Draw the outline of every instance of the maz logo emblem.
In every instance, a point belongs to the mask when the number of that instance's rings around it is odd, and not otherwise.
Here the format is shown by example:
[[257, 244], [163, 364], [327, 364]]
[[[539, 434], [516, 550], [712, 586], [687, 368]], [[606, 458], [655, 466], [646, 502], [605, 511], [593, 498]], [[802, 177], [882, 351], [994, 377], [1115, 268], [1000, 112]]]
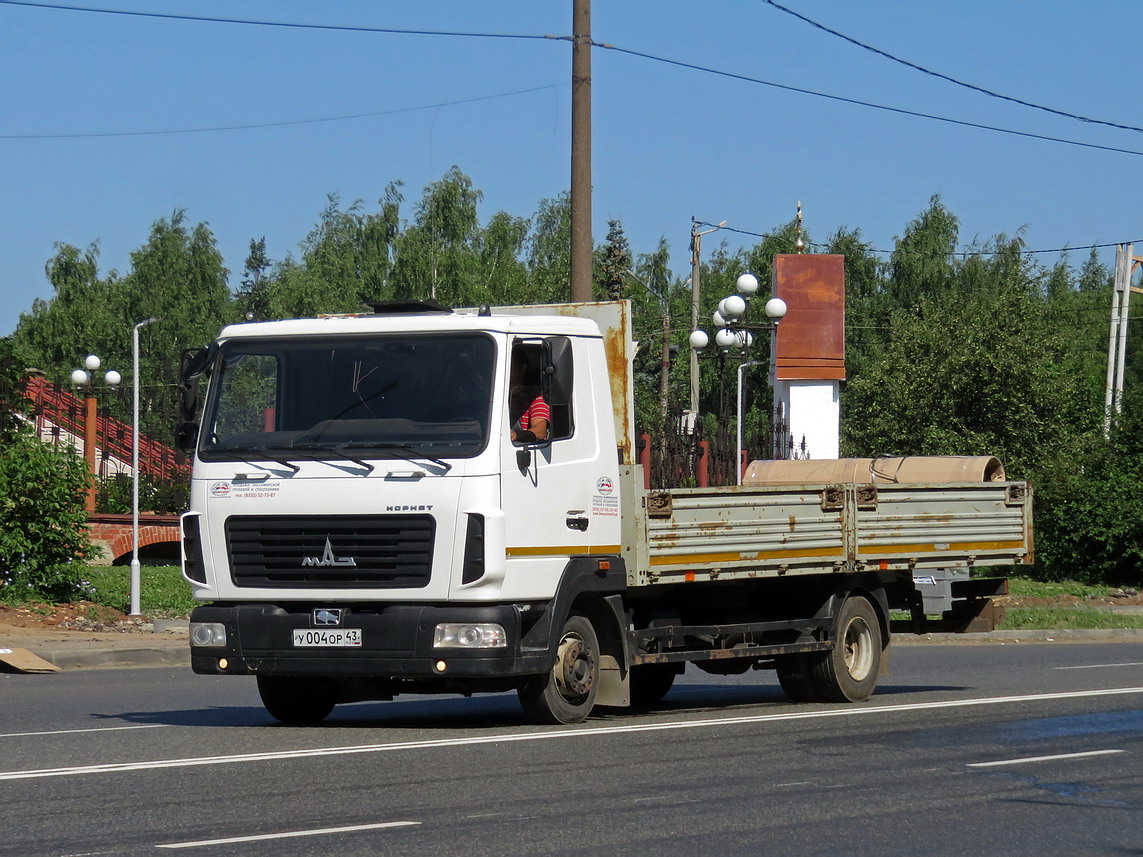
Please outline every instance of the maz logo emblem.
[[342, 617], [342, 609], [334, 608], [318, 608], [313, 611], [313, 622], [315, 626], [335, 626], [340, 625]]
[[328, 536], [325, 542], [324, 552], [321, 557], [308, 556], [302, 558], [301, 567], [331, 567], [335, 566], [348, 567], [356, 567], [356, 560], [352, 557], [343, 557], [339, 558], [334, 555]]

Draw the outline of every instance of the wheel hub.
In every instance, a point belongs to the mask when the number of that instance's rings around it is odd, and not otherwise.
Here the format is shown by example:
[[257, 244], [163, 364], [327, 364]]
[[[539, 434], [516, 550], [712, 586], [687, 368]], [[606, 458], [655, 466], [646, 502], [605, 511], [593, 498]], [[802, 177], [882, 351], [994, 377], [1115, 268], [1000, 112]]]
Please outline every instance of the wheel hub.
[[564, 638], [559, 648], [555, 676], [557, 685], [563, 697], [571, 699], [584, 697], [590, 692], [594, 683], [596, 659], [595, 655], [578, 636]]
[[844, 640], [844, 660], [847, 671], [852, 678], [859, 681], [867, 677], [872, 667], [873, 656], [872, 645], [872, 633], [865, 621], [856, 617], [845, 629]]

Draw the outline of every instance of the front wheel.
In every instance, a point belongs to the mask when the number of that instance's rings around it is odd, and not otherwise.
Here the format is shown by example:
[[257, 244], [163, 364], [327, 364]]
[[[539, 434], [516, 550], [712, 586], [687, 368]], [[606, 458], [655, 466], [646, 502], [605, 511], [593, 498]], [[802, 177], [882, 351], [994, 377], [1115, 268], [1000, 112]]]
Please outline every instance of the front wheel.
[[257, 680], [258, 691], [264, 706], [269, 714], [281, 722], [292, 725], [311, 725], [321, 722], [331, 713], [338, 700], [339, 690], [336, 684], [329, 679], [314, 677], [273, 676], [258, 675]]
[[565, 623], [557, 651], [556, 662], [550, 672], [530, 680], [518, 690], [518, 695], [528, 717], [537, 722], [551, 724], [571, 724], [581, 722], [587, 718], [594, 704], [598, 690], [599, 676], [599, 646], [597, 636], [591, 623], [585, 616], [573, 612]]

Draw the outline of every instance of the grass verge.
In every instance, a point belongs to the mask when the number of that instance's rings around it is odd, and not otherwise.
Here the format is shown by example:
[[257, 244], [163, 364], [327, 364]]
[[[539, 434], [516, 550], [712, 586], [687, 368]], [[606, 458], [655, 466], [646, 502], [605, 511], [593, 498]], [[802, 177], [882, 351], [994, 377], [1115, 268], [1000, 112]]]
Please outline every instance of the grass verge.
[[1066, 630], [1089, 629], [1143, 629], [1143, 615], [1131, 614], [1119, 614], [1095, 608], [1083, 609], [1046, 607], [1044, 608], [1006, 608], [1004, 621], [998, 626], [998, 630]]
[[[140, 574], [140, 608], [143, 614], [152, 618], [176, 618], [186, 616], [197, 603], [191, 599], [191, 589], [177, 566], [142, 566]], [[93, 602], [125, 612], [130, 610], [130, 568], [126, 566], [112, 566], [102, 567], [92, 566], [85, 577], [87, 598]]]

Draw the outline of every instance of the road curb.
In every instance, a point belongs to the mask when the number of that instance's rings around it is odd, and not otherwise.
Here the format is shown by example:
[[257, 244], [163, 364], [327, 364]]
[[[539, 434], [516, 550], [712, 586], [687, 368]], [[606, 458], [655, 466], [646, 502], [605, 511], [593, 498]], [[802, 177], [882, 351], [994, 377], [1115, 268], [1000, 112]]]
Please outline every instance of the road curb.
[[1030, 629], [1026, 630], [1003, 630], [975, 633], [929, 633], [918, 635], [903, 633], [896, 633], [892, 635], [893, 644], [926, 643], [958, 643], [1019, 642], [1113, 641], [1124, 642], [1143, 642], [1143, 629], [1081, 629], [1039, 630]]
[[131, 649], [113, 648], [55, 649], [36, 648], [29, 650], [63, 670], [157, 666], [189, 666], [191, 662], [189, 643], [181, 646], [163, 647], [143, 647]]

